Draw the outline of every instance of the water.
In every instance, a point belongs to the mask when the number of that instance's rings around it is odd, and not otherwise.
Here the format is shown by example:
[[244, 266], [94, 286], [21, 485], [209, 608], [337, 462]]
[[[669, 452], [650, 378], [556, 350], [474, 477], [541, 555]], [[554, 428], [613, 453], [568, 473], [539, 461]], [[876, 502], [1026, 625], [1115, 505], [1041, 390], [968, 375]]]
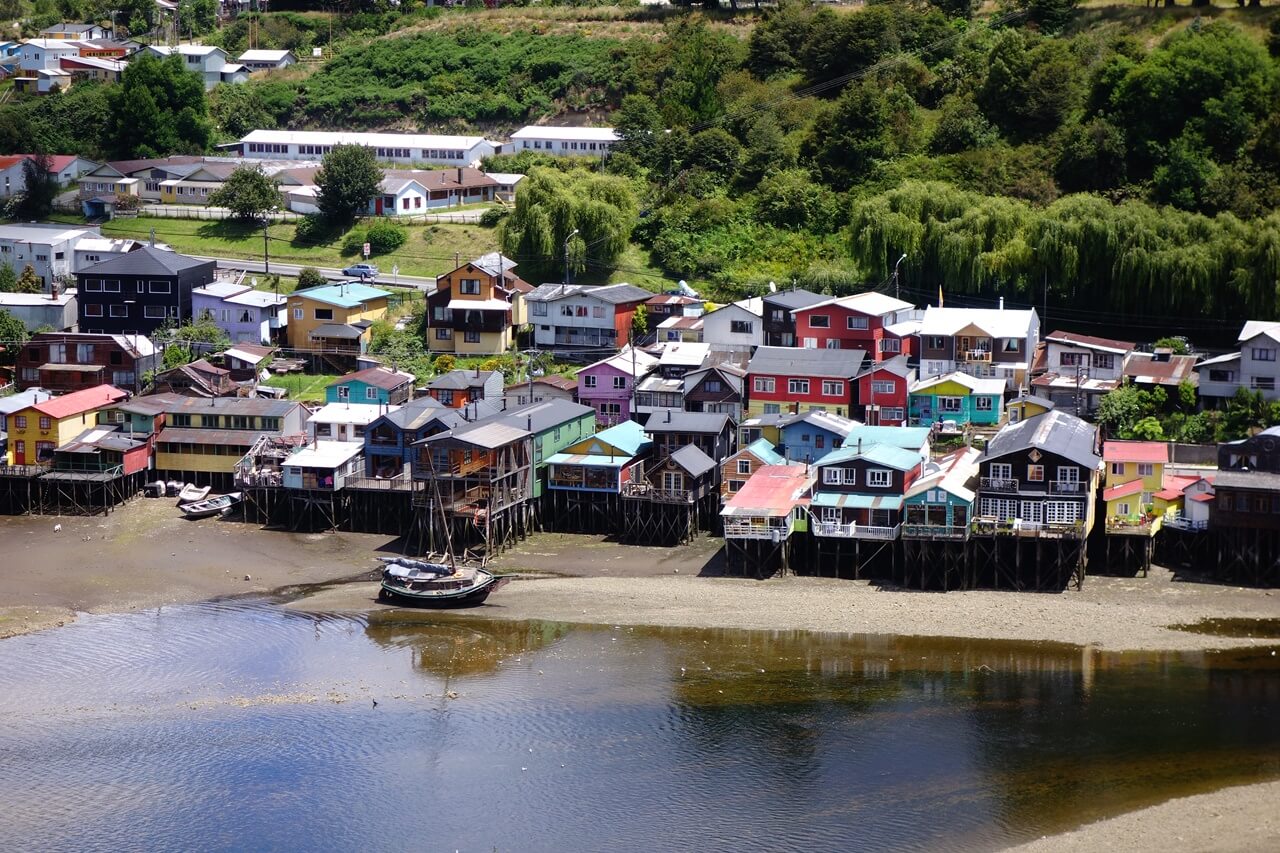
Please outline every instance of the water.
[[63, 629], [0, 642], [0, 847], [13, 850], [564, 850], [991, 850], [1174, 796], [1280, 775], [1280, 667], [1269, 649], [1227, 654], [1106, 654], [1067, 646], [890, 637], [838, 637], [791, 632], [695, 631], [487, 621], [461, 615], [381, 612], [368, 619], [300, 614], [266, 601], [226, 601], [126, 615], [87, 617]]

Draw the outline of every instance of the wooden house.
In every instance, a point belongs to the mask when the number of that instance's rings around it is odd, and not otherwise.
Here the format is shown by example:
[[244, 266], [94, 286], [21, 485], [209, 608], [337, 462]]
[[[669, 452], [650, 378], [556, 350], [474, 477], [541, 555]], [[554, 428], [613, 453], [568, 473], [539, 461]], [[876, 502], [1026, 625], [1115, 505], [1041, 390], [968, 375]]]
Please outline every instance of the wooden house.
[[702, 340], [721, 349], [750, 352], [763, 343], [763, 303], [760, 297], [749, 297], [714, 309], [702, 317]]
[[705, 455], [713, 460], [724, 459], [734, 452], [736, 438], [733, 422], [727, 415], [714, 413], [672, 412], [668, 411], [661, 418], [653, 419], [644, 426], [653, 439], [655, 456], [660, 459], [673, 454], [687, 445], [694, 445]]
[[892, 541], [898, 538], [905, 495], [920, 474], [924, 460], [918, 452], [883, 444], [848, 444], [843, 448], [829, 453], [816, 463], [816, 478], [810, 508], [814, 521], [811, 530], [820, 538], [866, 539]]
[[721, 364], [694, 370], [682, 376], [684, 409], [693, 412], [724, 413], [732, 417], [736, 422], [741, 420], [745, 409], [746, 396], [745, 392], [746, 370], [730, 363]]
[[784, 466], [787, 460], [765, 439], [759, 439], [744, 446], [721, 463], [721, 481], [720, 494], [723, 502], [741, 490], [746, 483], [756, 471], [765, 466]]
[[1005, 411], [1009, 423], [1015, 423], [1047, 413], [1055, 408], [1056, 404], [1047, 398], [1031, 394], [1021, 394], [1005, 403]]
[[328, 385], [325, 398], [327, 403], [352, 403], [382, 405], [399, 405], [408, 401], [412, 393], [415, 378], [413, 374], [381, 366], [375, 366], [343, 376]]
[[548, 514], [545, 519], [550, 529], [562, 532], [589, 533], [619, 533], [624, 525], [621, 498], [624, 489], [643, 479], [652, 443], [640, 425], [633, 421], [625, 421], [570, 445], [547, 458]]
[[224, 488], [233, 484], [237, 463], [251, 451], [261, 436], [300, 436], [305, 432], [306, 409], [296, 402], [249, 398], [195, 398], [172, 394], [160, 394], [147, 397], [148, 401], [162, 408], [165, 416], [165, 427], [157, 438], [155, 467], [160, 476]]
[[578, 380], [553, 374], [545, 376], [535, 376], [526, 381], [509, 384], [504, 390], [504, 397], [512, 407], [552, 399], [561, 399], [578, 403]]
[[[1154, 536], [1161, 527], [1165, 513], [1156, 507], [1156, 495], [1164, 491], [1167, 466], [1169, 462], [1169, 445], [1164, 442], [1153, 442], [1108, 440], [1103, 444], [1102, 453], [1103, 465], [1102, 498], [1105, 508], [1105, 530], [1108, 535], [1131, 535]], [[1161, 497], [1162, 508], [1166, 508], [1171, 501]], [[1180, 489], [1174, 502], [1178, 502], [1181, 494]]]
[[186, 396], [205, 397], [237, 396], [240, 387], [231, 377], [229, 370], [216, 366], [204, 358], [157, 373], [153, 379], [152, 390], [156, 393], [173, 393]]
[[857, 398], [859, 405], [857, 409], [865, 423], [873, 425], [900, 426], [907, 424], [908, 391], [916, 378], [916, 371], [910, 365], [906, 356], [900, 355], [869, 364], [856, 378]]
[[162, 403], [156, 401], [151, 397], [134, 397], [100, 408], [97, 413], [97, 423], [101, 425], [116, 426], [124, 433], [145, 435], [159, 433], [165, 425], [165, 409]]
[[502, 409], [496, 401], [485, 401], [460, 409], [446, 407], [433, 397], [420, 397], [395, 410], [387, 412], [368, 424], [365, 431], [365, 446], [366, 478], [385, 481], [389, 488], [408, 488], [410, 480], [409, 469], [418, 452], [414, 447], [415, 443], [436, 434], [460, 427], [465, 424], [497, 413]]
[[1135, 343], [1067, 332], [1055, 331], [1045, 336], [1043, 344], [1036, 352], [1032, 367], [1032, 389], [1037, 395], [1045, 397], [1066, 410], [1086, 414], [1095, 412], [1103, 396], [1121, 385], [1126, 362], [1135, 349]]
[[789, 569], [792, 533], [808, 529], [807, 503], [813, 479], [807, 464], [765, 465], [753, 473], [744, 486], [727, 501], [721, 512], [726, 549], [726, 566], [731, 570], [740, 567], [743, 573], [762, 576], [779, 567], [784, 573]]
[[608, 426], [632, 419], [634, 409], [633, 405], [637, 386], [642, 379], [658, 366], [658, 359], [645, 351], [627, 347], [620, 352], [593, 363], [579, 370], [577, 376], [579, 402], [596, 410], [598, 424]]
[[715, 462], [694, 444], [688, 444], [665, 456], [644, 473], [643, 477], [628, 484], [623, 489], [624, 497], [663, 503], [692, 505], [704, 497], [715, 492]]
[[828, 297], [802, 289], [792, 288], [766, 294], [762, 297], [764, 345], [774, 347], [798, 347], [794, 312], [812, 305], [827, 301]]
[[760, 346], [753, 354], [748, 365], [748, 412], [752, 415], [815, 410], [830, 411], [845, 417], [853, 410], [856, 377], [862, 372], [865, 354], [862, 350], [840, 350], [804, 349]]
[[316, 441], [300, 447], [286, 459], [282, 467], [283, 477], [282, 485], [287, 489], [338, 492], [347, 485], [348, 480], [359, 476], [363, 468], [361, 444], [343, 441]]
[[16, 383], [20, 389], [39, 387], [59, 394], [109, 384], [135, 394], [142, 391], [144, 375], [157, 369], [157, 352], [151, 340], [141, 335], [94, 334], [82, 332], [37, 332], [17, 352]]
[[823, 411], [811, 411], [786, 417], [780, 426], [778, 448], [786, 460], [794, 462], [813, 462], [823, 457], [828, 453], [843, 446], [851, 430], [860, 425], [856, 421]]
[[86, 473], [128, 476], [147, 472], [151, 468], [152, 460], [151, 455], [153, 435], [143, 433], [133, 434], [127, 433], [114, 426], [95, 425], [86, 430], [66, 444], [54, 450], [51, 470], [68, 473]]
[[543, 495], [544, 476], [548, 459], [595, 433], [597, 425], [594, 411], [589, 407], [569, 401], [556, 399], [543, 401], [505, 410], [486, 421], [522, 428], [529, 433], [534, 471], [531, 498], [538, 499]]
[[741, 447], [762, 439], [775, 447], [781, 443], [781, 429], [794, 415], [789, 412], [784, 413], [760, 414], [748, 416], [738, 424], [738, 446]]
[[77, 271], [76, 276], [79, 299], [79, 328], [85, 331], [110, 334], [149, 335], [164, 326], [192, 318], [192, 290], [214, 281], [216, 262], [191, 257], [145, 245], [131, 252], [117, 255]]
[[926, 309], [919, 328], [919, 361], [921, 378], [928, 378], [958, 371], [979, 377], [1004, 379], [1009, 389], [1025, 386], [1028, 378], [1031, 360], [1039, 342], [1040, 333], [1039, 318], [1034, 310], [1005, 310], [1002, 299], [997, 309], [930, 307]]
[[436, 377], [427, 386], [427, 395], [435, 399], [446, 407], [460, 408], [481, 400], [497, 400], [503, 396], [503, 377], [501, 371], [493, 370], [476, 370], [455, 369]]
[[343, 364], [346, 357], [353, 358], [367, 349], [372, 324], [386, 316], [391, 294], [387, 291], [357, 282], [347, 282], [297, 290], [288, 296], [288, 344], [292, 349], [314, 351], [332, 357], [328, 363]]
[[948, 374], [926, 378], [918, 381], [910, 387], [908, 416], [913, 425], [927, 426], [940, 422], [952, 421], [959, 425], [991, 426], [1000, 423], [1003, 413], [1003, 397], [1007, 382], [1002, 378], [980, 378], [957, 371]]
[[307, 420], [306, 427], [309, 440], [316, 441], [352, 442], [364, 445], [368, 425], [385, 414], [394, 413], [400, 407], [377, 404], [355, 403], [330, 403], [311, 413]]
[[900, 427], [856, 425], [849, 432], [845, 442], [845, 446], [861, 444], [865, 446], [876, 444], [884, 444], [914, 451], [926, 459], [930, 456], [930, 429], [923, 427]]
[[797, 338], [800, 346], [812, 349], [839, 349], [860, 350], [867, 354], [868, 360], [877, 361], [896, 355], [909, 355], [910, 346], [905, 353], [900, 346], [889, 351], [880, 345], [887, 328], [919, 314], [912, 304], [888, 295], [872, 291], [847, 296], [831, 298], [793, 310]]
[[495, 252], [473, 260], [437, 278], [436, 289], [427, 296], [428, 349], [432, 352], [445, 352], [465, 354], [494, 354], [506, 352], [513, 345], [516, 330], [528, 323], [524, 296], [534, 288], [515, 274], [515, 262]]
[[567, 284], [543, 284], [524, 296], [529, 309], [528, 319], [534, 330], [534, 344], [540, 348], [621, 348], [631, 342], [632, 327], [636, 309], [652, 297], [653, 293], [633, 285], [621, 283], [596, 287]]
[[128, 396], [126, 392], [111, 385], [100, 385], [32, 403], [7, 414], [9, 465], [42, 465], [51, 463], [55, 449], [68, 443], [97, 422], [96, 411], [122, 401]]
[[903, 551], [903, 581], [907, 586], [917, 582], [920, 589], [938, 589], [971, 588], [977, 584], [976, 573], [970, 559], [970, 550], [965, 543], [969, 540], [979, 478], [979, 459], [981, 452], [975, 448], [963, 447], [937, 459], [926, 461], [919, 478], [908, 488], [904, 501], [904, 521], [901, 531]]

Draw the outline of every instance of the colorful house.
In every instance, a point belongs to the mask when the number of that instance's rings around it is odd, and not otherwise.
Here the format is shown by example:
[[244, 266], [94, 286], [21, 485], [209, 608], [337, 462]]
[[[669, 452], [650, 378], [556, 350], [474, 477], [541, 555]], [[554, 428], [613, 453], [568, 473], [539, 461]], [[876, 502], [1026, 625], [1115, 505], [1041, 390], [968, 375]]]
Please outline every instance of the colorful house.
[[128, 393], [111, 385], [101, 385], [33, 403], [8, 415], [9, 465], [30, 465], [51, 463], [55, 449], [69, 442], [97, 423], [96, 411], [125, 399]]
[[958, 371], [918, 381], [910, 388], [908, 415], [913, 425], [930, 425], [937, 422], [953, 421], [960, 425], [970, 424], [985, 426], [998, 424], [1002, 417], [1002, 403], [1007, 381], [999, 378], [979, 378]]
[[786, 459], [765, 439], [757, 439], [730, 456], [721, 463], [721, 498], [723, 502], [741, 490], [748, 480], [761, 468], [767, 466], [780, 466], [786, 464]]
[[553, 399], [507, 410], [494, 417], [485, 419], [481, 423], [501, 425], [524, 430], [530, 434], [533, 472], [533, 498], [541, 498], [547, 461], [552, 457], [595, 433], [597, 425], [595, 412], [589, 407], [565, 400]]
[[524, 295], [534, 288], [514, 273], [515, 262], [495, 252], [473, 260], [437, 278], [435, 291], [427, 296], [427, 343], [429, 351], [468, 354], [492, 354], [506, 352], [513, 344], [515, 331], [527, 323]]
[[958, 371], [981, 377], [1004, 378], [1011, 389], [1025, 385], [1033, 357], [1040, 339], [1039, 317], [1034, 310], [1005, 310], [1002, 299], [997, 309], [927, 307], [918, 329], [920, 377], [927, 378]]
[[1005, 404], [1006, 415], [1009, 423], [1015, 423], [1041, 415], [1053, 410], [1057, 404], [1047, 398], [1031, 394], [1023, 394], [1014, 398]]
[[632, 418], [634, 392], [641, 379], [657, 367], [658, 359], [644, 351], [629, 347], [617, 354], [598, 361], [580, 370], [577, 375], [579, 402], [596, 410], [598, 423], [602, 425], [613, 425]]
[[928, 459], [930, 453], [930, 429], [925, 427], [901, 427], [856, 425], [850, 430], [845, 442], [845, 446], [884, 444], [913, 451]]
[[[1103, 446], [1103, 476], [1106, 529], [1108, 533], [1137, 533], [1152, 535], [1159, 530], [1164, 513], [1156, 509], [1156, 494], [1165, 491], [1165, 467], [1169, 461], [1169, 448], [1165, 442], [1150, 442], [1107, 440]], [[1181, 490], [1177, 490], [1173, 503], [1180, 502]], [[1167, 495], [1160, 501], [1167, 507], [1170, 501]]]
[[336, 491], [341, 490], [349, 480], [360, 475], [362, 468], [360, 456], [362, 449], [361, 444], [342, 441], [316, 441], [300, 447], [283, 462], [282, 469], [282, 485], [286, 488], [301, 490]]
[[1166, 516], [1165, 525], [1170, 528], [1198, 532], [1202, 532], [1208, 529], [1211, 510], [1215, 497], [1215, 474], [1209, 473], [1184, 486], [1182, 493], [1183, 502], [1181, 507], [1177, 513]]
[[811, 529], [817, 537], [886, 540], [898, 539], [905, 494], [920, 475], [924, 459], [919, 453], [885, 444], [865, 445], [848, 445], [830, 453], [817, 462], [817, 477], [809, 509], [815, 522]]
[[861, 373], [866, 354], [860, 350], [804, 349], [760, 346], [748, 362], [748, 414], [759, 414], [820, 410], [847, 417], [854, 407], [855, 378]]
[[636, 309], [653, 296], [651, 292], [630, 284], [620, 283], [596, 287], [568, 284], [543, 284], [524, 296], [529, 309], [528, 321], [533, 325], [534, 345], [540, 348], [621, 348], [630, 342]]
[[639, 424], [633, 421], [625, 421], [573, 444], [547, 458], [547, 481], [549, 489], [619, 494], [626, 485], [642, 477], [644, 464], [652, 442]]
[[389, 306], [390, 292], [356, 282], [346, 282], [296, 291], [289, 296], [288, 338], [290, 347], [303, 350], [321, 350], [326, 352], [355, 355], [366, 351], [370, 336], [369, 329], [374, 322], [385, 317]]
[[795, 334], [800, 346], [813, 349], [847, 349], [862, 350], [874, 361], [900, 354], [909, 355], [910, 345], [905, 352], [900, 345], [887, 351], [880, 344], [885, 335], [885, 328], [919, 315], [912, 304], [885, 294], [870, 291], [843, 297], [834, 298], [801, 307], [794, 310]]
[[72, 474], [87, 474], [130, 475], [147, 471], [151, 466], [151, 453], [154, 436], [150, 434], [130, 434], [114, 426], [95, 425], [84, 431], [70, 442], [54, 450], [52, 467], [54, 471]]
[[790, 413], [775, 413], [771, 414], [759, 414], [748, 417], [738, 425], [738, 446], [742, 447], [761, 439], [767, 441], [770, 445], [775, 447], [781, 443], [781, 427], [794, 416]]
[[871, 364], [857, 376], [857, 396], [861, 405], [859, 411], [866, 424], [892, 426], [901, 426], [907, 424], [908, 391], [916, 377], [916, 371], [909, 364], [906, 356], [899, 355]]
[[381, 404], [357, 403], [344, 403], [328, 403], [310, 415], [307, 422], [308, 437], [313, 441], [328, 441], [351, 442], [363, 445], [368, 426], [384, 414], [396, 411], [400, 407]]
[[855, 421], [827, 412], [806, 412], [786, 418], [780, 428], [778, 449], [789, 462], [813, 462], [826, 456], [829, 452], [842, 446], [851, 430], [859, 424]]
[[353, 403], [383, 405], [398, 405], [407, 402], [412, 392], [415, 378], [413, 374], [379, 366], [359, 371], [337, 379], [326, 388], [326, 403]]
[[300, 436], [305, 430], [306, 409], [297, 402], [251, 398], [197, 398], [161, 393], [146, 398], [163, 407], [166, 425], [156, 440], [155, 468], [161, 476], [222, 488], [232, 486], [237, 464], [263, 436]]
[[978, 483], [980, 450], [964, 446], [938, 459], [926, 462], [919, 477], [908, 489], [904, 500], [905, 514], [902, 538], [937, 540], [941, 539], [960, 540], [968, 538]]
[[435, 399], [446, 407], [461, 408], [481, 400], [498, 400], [503, 395], [503, 374], [499, 371], [455, 369], [437, 377], [427, 385], [427, 395]]
[[[808, 466], [796, 464], [762, 466], [747, 482], [745, 486], [729, 499], [720, 513], [726, 542], [726, 566], [732, 569], [740, 559], [743, 571], [761, 575], [773, 569], [779, 560], [784, 572], [789, 564], [790, 550], [787, 545], [792, 532], [808, 529], [807, 496], [813, 481]], [[755, 543], [766, 544], [764, 551], [751, 547]]]
[[365, 432], [366, 476], [373, 479], [396, 480], [408, 488], [410, 478], [405, 474], [418, 454], [413, 443], [466, 424], [471, 420], [493, 415], [501, 410], [498, 401], [483, 401], [461, 409], [447, 407], [434, 398], [427, 395], [411, 401], [395, 411], [388, 412], [369, 424]]

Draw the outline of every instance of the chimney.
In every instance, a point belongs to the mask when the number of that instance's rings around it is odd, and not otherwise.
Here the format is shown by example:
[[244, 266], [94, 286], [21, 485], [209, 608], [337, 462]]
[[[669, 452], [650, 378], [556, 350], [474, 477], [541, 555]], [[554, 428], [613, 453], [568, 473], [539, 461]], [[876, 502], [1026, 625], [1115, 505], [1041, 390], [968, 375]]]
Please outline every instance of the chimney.
[[461, 167], [457, 167], [457, 181], [460, 185], [463, 181], [464, 175], [464, 169]]
[[526, 417], [527, 423], [527, 431], [531, 433], [533, 432], [532, 427], [532, 420], [531, 416]]
[[1004, 308], [1004, 298], [1002, 295], [999, 299], [999, 305], [998, 303], [999, 310], [1003, 310]]
[[666, 413], [666, 422], [669, 423], [671, 422], [671, 410], [667, 408]]
[[856, 452], [860, 455], [862, 451], [862, 439], [860, 436], [857, 441], [857, 450]]

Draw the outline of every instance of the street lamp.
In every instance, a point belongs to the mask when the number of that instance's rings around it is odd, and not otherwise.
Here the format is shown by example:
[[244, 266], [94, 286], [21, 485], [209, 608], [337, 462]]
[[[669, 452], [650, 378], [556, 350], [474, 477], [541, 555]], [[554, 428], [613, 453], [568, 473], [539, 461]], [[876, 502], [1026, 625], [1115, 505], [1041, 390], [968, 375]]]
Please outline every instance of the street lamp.
[[565, 271], [565, 284], [570, 284], [570, 263], [568, 246], [572, 237], [579, 234], [579, 229], [575, 228], [566, 236], [563, 244]]
[[905, 252], [894, 265], [893, 278], [895, 286], [895, 298], [900, 298], [899, 268], [902, 262], [906, 260], [907, 256]]

